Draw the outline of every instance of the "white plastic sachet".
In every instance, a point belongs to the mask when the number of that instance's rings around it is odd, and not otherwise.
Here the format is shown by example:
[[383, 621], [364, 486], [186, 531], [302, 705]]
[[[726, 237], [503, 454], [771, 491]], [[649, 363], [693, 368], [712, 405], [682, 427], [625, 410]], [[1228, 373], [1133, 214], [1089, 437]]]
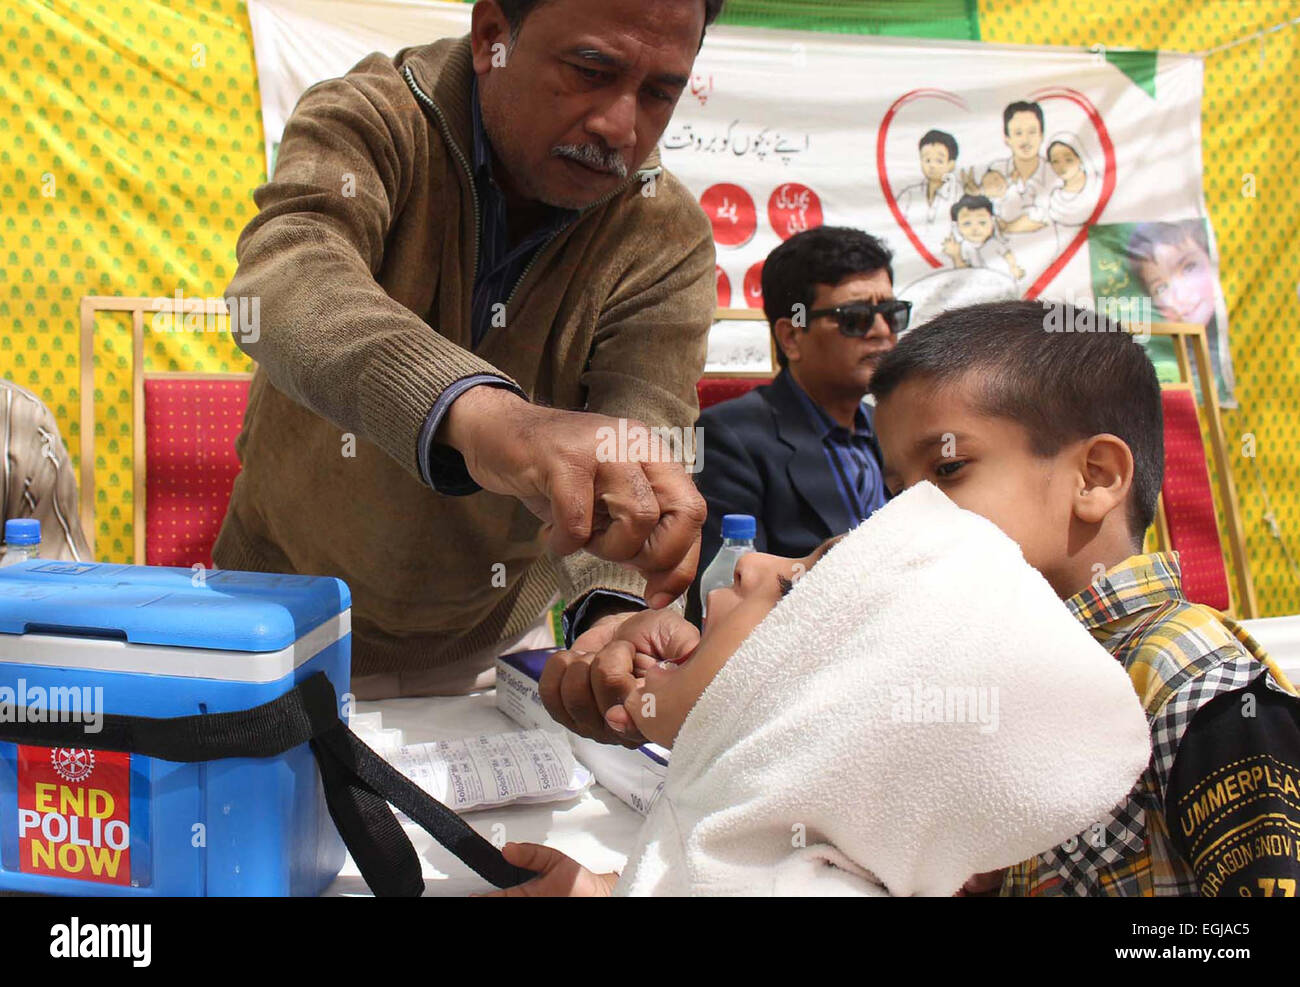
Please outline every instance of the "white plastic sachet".
[[592, 774], [575, 760], [565, 736], [536, 729], [399, 747], [389, 758], [394, 767], [433, 797], [458, 812], [516, 803], [563, 801], [579, 795], [592, 784]]

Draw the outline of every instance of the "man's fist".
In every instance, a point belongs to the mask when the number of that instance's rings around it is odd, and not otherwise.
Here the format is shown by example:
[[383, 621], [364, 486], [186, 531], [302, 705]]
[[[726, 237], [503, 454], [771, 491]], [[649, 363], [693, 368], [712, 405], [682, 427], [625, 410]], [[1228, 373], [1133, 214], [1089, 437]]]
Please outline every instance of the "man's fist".
[[[645, 425], [629, 420], [621, 433], [618, 419], [591, 413], [554, 410], [535, 406], [506, 389], [482, 386], [469, 389], [451, 405], [436, 438], [461, 452], [470, 475], [483, 489], [516, 497], [547, 525], [550, 547], [561, 556], [583, 549], [598, 557], [631, 565], [647, 578], [646, 600], [653, 609], [666, 605], [687, 589], [695, 576], [706, 506], [682, 464], [647, 430], [644, 442], [632, 440]], [[611, 436], [628, 435], [626, 455], [603, 456]]]

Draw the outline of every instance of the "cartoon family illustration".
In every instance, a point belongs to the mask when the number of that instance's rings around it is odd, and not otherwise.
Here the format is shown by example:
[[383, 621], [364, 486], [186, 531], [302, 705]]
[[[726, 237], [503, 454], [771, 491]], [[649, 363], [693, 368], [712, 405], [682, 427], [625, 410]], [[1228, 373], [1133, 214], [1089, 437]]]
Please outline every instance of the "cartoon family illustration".
[[[930, 275], [912, 285], [915, 305], [931, 294], [930, 307], [949, 304], [954, 293], [977, 290], [983, 296], [1020, 297], [1086, 225], [1098, 203], [1103, 177], [1076, 133], [1060, 129], [1047, 138], [1044, 111], [1038, 102], [1014, 101], [1002, 110], [1002, 138], [1009, 155], [989, 162], [979, 174], [977, 166], [959, 167], [959, 145], [954, 135], [941, 129], [928, 129], [918, 141], [921, 180], [902, 189], [896, 202], [915, 234], [947, 272], [965, 271], [960, 277]], [[1222, 404], [1235, 407], [1234, 382], [1226, 331], [1218, 315], [1217, 272], [1203, 217], [1181, 220], [1093, 227], [1094, 250], [1104, 245], [1127, 276], [1123, 292], [1139, 290], [1148, 296], [1159, 319], [1204, 325]], [[1111, 289], [1095, 283], [1093, 288], [1106, 295]]]
[[[923, 180], [903, 189], [896, 202], [918, 237], [937, 256], [946, 256], [953, 268], [982, 268], [998, 271], [1023, 289], [1028, 272], [1035, 277], [1087, 221], [1098, 200], [1101, 178], [1076, 134], [1066, 131], [1054, 133], [1044, 148], [1045, 120], [1040, 104], [1016, 100], [1003, 110], [1003, 138], [1010, 155], [989, 163], [977, 180], [975, 167], [958, 170], [959, 143], [952, 134], [934, 128], [923, 134], [918, 145]], [[1033, 256], [1024, 264], [1016, 258], [1025, 252]]]

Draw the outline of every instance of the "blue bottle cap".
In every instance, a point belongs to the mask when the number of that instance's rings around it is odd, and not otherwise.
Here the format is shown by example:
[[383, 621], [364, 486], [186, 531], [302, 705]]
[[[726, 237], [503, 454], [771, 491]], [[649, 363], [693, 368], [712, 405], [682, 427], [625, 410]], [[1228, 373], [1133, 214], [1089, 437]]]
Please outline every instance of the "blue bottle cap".
[[754, 516], [743, 514], [727, 514], [722, 518], [722, 538], [727, 539], [754, 539], [756, 535], [756, 524]]
[[24, 546], [37, 545], [41, 542], [40, 520], [25, 518], [6, 520], [4, 528], [4, 540], [7, 545], [16, 546]]

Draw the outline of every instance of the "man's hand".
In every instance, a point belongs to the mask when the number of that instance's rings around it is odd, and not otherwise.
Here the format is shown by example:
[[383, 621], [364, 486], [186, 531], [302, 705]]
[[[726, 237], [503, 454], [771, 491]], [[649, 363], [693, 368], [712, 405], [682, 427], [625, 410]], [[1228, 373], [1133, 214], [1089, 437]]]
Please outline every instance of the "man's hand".
[[620, 626], [635, 614], [645, 612], [634, 608], [600, 616], [574, 639], [571, 650], [593, 654], [598, 652], [614, 638]]
[[[690, 586], [697, 568], [706, 505], [680, 462], [671, 462], [670, 451], [657, 448], [658, 438], [647, 434], [645, 443], [635, 439], [643, 424], [629, 420], [624, 427], [628, 449], [616, 449], [620, 420], [603, 415], [541, 408], [500, 387], [473, 387], [452, 403], [436, 438], [462, 453], [470, 476], [484, 489], [518, 498], [549, 527], [549, 546], [561, 556], [584, 548], [597, 557], [630, 565], [647, 577], [646, 600], [652, 609], [667, 605]], [[643, 451], [646, 461], [630, 461], [622, 454]], [[616, 454], [598, 455], [604, 449]]]
[[522, 884], [482, 895], [484, 897], [610, 897], [618, 878], [617, 874], [595, 874], [561, 852], [543, 845], [528, 843], [507, 843], [501, 852], [507, 861], [517, 866], [536, 872], [537, 876]]
[[[622, 618], [614, 628], [612, 637], [595, 653], [575, 650], [561, 650], [548, 659], [539, 683], [539, 694], [548, 713], [567, 729], [600, 742], [634, 747], [646, 742], [623, 706], [646, 668], [660, 661], [679, 661], [689, 656], [699, 643], [699, 629], [673, 610], [659, 610], [612, 616]], [[593, 626], [588, 635], [600, 629]]]

